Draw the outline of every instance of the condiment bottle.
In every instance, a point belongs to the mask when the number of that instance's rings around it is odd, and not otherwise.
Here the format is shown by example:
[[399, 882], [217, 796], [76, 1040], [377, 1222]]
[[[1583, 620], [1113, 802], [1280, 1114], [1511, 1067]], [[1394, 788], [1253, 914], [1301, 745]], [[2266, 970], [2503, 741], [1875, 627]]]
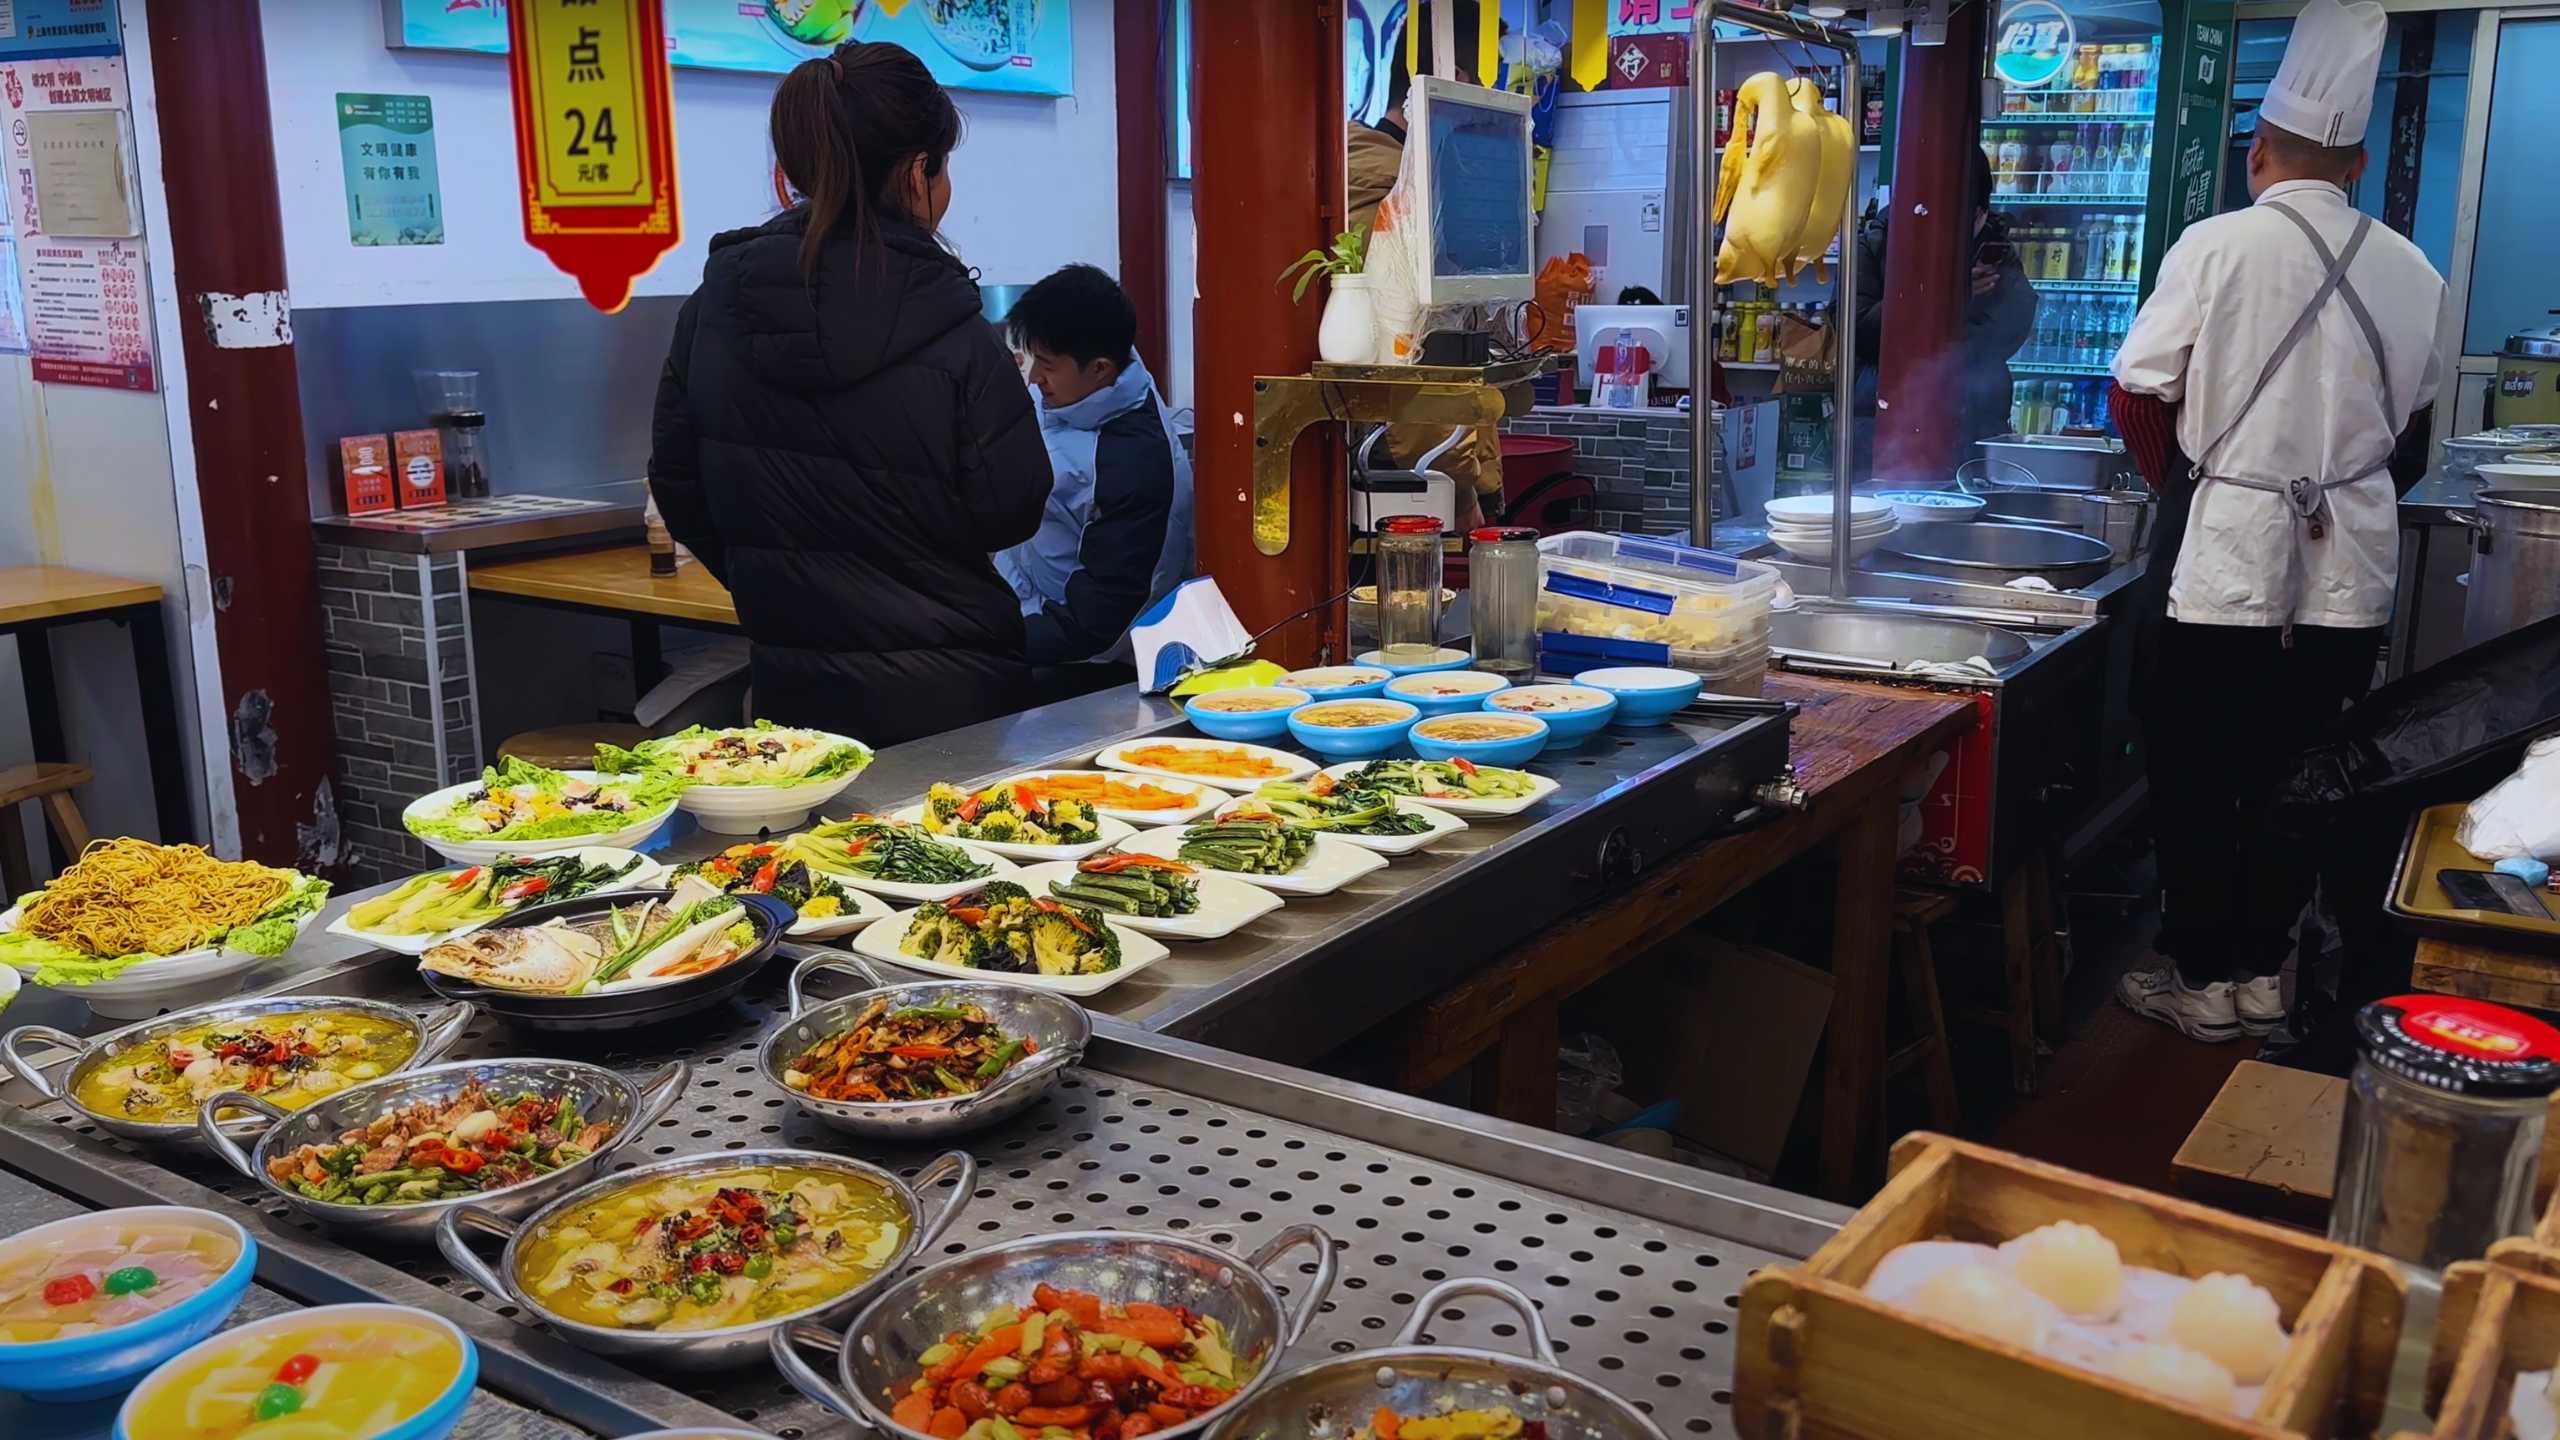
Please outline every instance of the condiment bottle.
[[2368, 1004], [2355, 1019], [2362, 1048], [2347, 1097], [2329, 1238], [2432, 1269], [2485, 1254], [2492, 1242], [2532, 1228], [2532, 1198], [2550, 1098], [2560, 1086], [2560, 1030], [2512, 1010], [2473, 1000], [2413, 993]]
[[1472, 530], [1469, 569], [1474, 668], [1498, 674], [1517, 684], [1533, 677], [1537, 668], [1536, 603], [1540, 582], [1537, 530], [1528, 527], [1488, 526]]
[[1431, 515], [1398, 515], [1382, 521], [1374, 542], [1378, 578], [1380, 650], [1389, 664], [1423, 664], [1435, 657], [1442, 604], [1443, 558], [1443, 523]]

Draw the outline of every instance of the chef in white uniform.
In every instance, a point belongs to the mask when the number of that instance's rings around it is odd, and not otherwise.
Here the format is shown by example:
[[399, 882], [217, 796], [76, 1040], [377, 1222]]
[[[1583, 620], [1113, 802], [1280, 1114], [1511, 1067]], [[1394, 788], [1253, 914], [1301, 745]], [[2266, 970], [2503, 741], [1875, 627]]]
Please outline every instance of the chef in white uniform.
[[2361, 178], [2386, 21], [2379, 4], [2312, 0], [2299, 15], [2280, 69], [2260, 109], [2247, 164], [2252, 207], [2197, 222], [2176, 241], [2114, 364], [2119, 422], [2163, 501], [2153, 568], [2174, 567], [2136, 698], [2145, 726], [2164, 907], [2158, 967], [2126, 976], [2120, 1001], [2202, 1040], [2267, 1032], [2285, 1016], [2278, 976], [2310, 885], [2309, 860], [2255, 827], [2295, 756], [2370, 682], [2395, 593], [2398, 545], [2394, 451], [2438, 390], [2437, 333], [2447, 287], [2414, 244], [2355, 209], [2347, 190]]

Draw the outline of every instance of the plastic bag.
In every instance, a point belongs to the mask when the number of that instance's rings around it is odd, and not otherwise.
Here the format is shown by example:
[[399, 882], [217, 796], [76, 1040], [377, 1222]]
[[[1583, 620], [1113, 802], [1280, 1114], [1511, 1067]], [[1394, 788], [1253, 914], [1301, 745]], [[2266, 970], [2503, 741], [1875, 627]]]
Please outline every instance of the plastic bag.
[[1535, 349], [1572, 355], [1577, 350], [1573, 315], [1576, 307], [1593, 299], [1596, 282], [1590, 258], [1578, 251], [1562, 256], [1552, 257], [1542, 266], [1535, 285], [1535, 299], [1544, 317], [1544, 327], [1531, 343]]
[[2560, 855], [2560, 734], [2532, 741], [2515, 773], [2470, 804], [2456, 830], [2456, 841], [2474, 856], [2487, 861]]
[[1558, 1089], [1557, 1130], [1567, 1135], [1583, 1135], [1598, 1123], [1601, 1099], [1624, 1082], [1624, 1066], [1612, 1043], [1598, 1034], [1584, 1033], [1567, 1037], [1560, 1046], [1558, 1058]]

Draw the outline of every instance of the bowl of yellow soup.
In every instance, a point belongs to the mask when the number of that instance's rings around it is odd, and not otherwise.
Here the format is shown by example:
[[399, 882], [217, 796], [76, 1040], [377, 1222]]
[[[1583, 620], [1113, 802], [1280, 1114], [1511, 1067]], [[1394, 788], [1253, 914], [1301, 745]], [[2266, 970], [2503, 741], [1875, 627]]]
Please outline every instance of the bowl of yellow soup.
[[1379, 698], [1361, 698], [1318, 702], [1299, 709], [1288, 717], [1288, 730], [1297, 741], [1309, 749], [1341, 760], [1373, 757], [1394, 747], [1422, 712], [1407, 701]]
[[[768, 1335], [788, 1322], [841, 1317], [943, 1233], [972, 1195], [976, 1165], [965, 1152], [949, 1151], [923, 1167], [911, 1186], [891, 1171], [842, 1156], [813, 1150], [771, 1149], [682, 1157], [608, 1176], [560, 1197], [519, 1223], [467, 1203], [443, 1214], [435, 1234], [440, 1251], [483, 1288], [533, 1312], [574, 1343], [597, 1353], [677, 1369], [713, 1369], [750, 1362], [766, 1353]], [[470, 1232], [505, 1238], [505, 1249], [494, 1267], [472, 1248]], [[930, 1213], [920, 1191], [952, 1179], [951, 1195]]]
[[1312, 699], [1306, 691], [1281, 685], [1218, 690], [1188, 697], [1184, 703], [1187, 718], [1196, 729], [1214, 738], [1251, 741], [1272, 739], [1286, 732], [1287, 717]]
[[1544, 749], [1552, 732], [1545, 720], [1535, 716], [1479, 710], [1428, 718], [1411, 728], [1410, 742], [1416, 754], [1427, 760], [1462, 761], [1483, 766], [1516, 766], [1534, 757]]
[[[45, 1025], [20, 1026], [0, 1038], [0, 1061], [49, 1099], [63, 1100], [94, 1124], [126, 1139], [162, 1142], [195, 1140], [199, 1104], [213, 1094], [235, 1090], [256, 1094], [280, 1110], [292, 1111], [381, 1076], [431, 1063], [456, 1043], [476, 1012], [469, 1003], [447, 1004], [423, 1019], [401, 1005], [353, 998], [297, 996], [225, 1001], [164, 1015], [85, 1040]], [[70, 1060], [53, 1076], [25, 1056], [35, 1041], [71, 1052]], [[224, 1128], [237, 1136], [255, 1130], [236, 1111]]]
[[217, 1330], [239, 1304], [255, 1271], [256, 1245], [236, 1222], [212, 1212], [186, 1207], [132, 1207], [71, 1217], [27, 1229], [0, 1242], [0, 1324], [0, 1388], [48, 1402], [94, 1399], [123, 1392], [158, 1364]]
[[324, 1306], [272, 1316], [214, 1335], [166, 1362], [131, 1393], [115, 1419], [113, 1440], [248, 1440], [289, 1433], [297, 1440], [441, 1440], [454, 1432], [472, 1395], [478, 1374], [476, 1347], [454, 1324], [422, 1310], [371, 1303]]

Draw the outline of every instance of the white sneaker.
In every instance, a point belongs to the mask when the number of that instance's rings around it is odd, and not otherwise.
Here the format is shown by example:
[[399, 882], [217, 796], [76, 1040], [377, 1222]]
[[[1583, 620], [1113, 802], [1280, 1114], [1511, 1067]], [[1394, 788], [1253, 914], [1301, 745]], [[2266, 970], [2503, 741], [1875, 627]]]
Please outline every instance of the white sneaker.
[[2284, 1021], [2287, 1013], [2283, 998], [2280, 977], [2270, 975], [2238, 983], [2233, 986], [2235, 1007], [2241, 1029], [2249, 1035], [2264, 1035], [2273, 1031]]
[[2200, 988], [2187, 986], [2173, 966], [2154, 971], [2132, 971], [2123, 976], [2117, 988], [2117, 1001], [2136, 1013], [2171, 1025], [2190, 1038], [2211, 1043], [2236, 1039], [2243, 1033], [2231, 983], [2218, 981]]

